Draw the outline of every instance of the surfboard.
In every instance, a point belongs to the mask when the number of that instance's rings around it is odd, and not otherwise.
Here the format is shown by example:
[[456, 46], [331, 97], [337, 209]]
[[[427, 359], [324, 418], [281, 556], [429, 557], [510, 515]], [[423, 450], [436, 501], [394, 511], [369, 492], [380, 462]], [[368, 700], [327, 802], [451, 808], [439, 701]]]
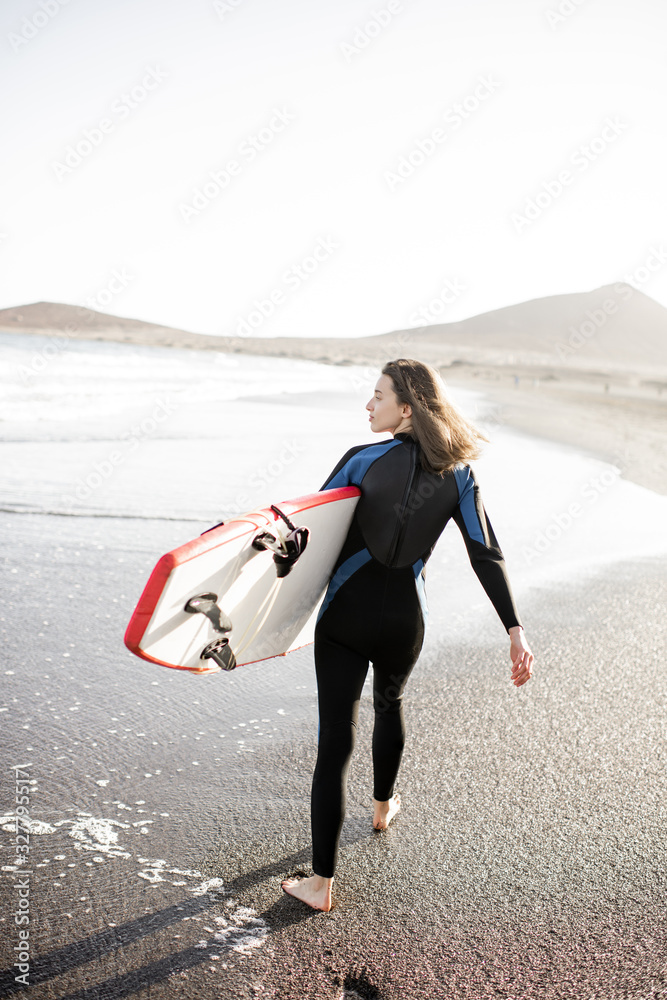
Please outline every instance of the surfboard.
[[212, 673], [280, 655], [312, 642], [318, 607], [350, 525], [360, 492], [355, 486], [319, 492], [258, 509], [210, 528], [197, 538], [162, 556], [153, 570], [127, 626], [124, 643], [130, 651], [146, 661], [199, 674]]

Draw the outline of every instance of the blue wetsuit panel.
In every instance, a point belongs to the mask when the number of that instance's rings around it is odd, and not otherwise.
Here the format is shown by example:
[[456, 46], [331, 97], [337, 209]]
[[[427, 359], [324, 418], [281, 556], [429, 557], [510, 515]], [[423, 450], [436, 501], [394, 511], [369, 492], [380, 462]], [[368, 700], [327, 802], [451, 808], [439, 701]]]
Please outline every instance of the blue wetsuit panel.
[[475, 483], [468, 465], [454, 470], [455, 479], [459, 495], [459, 505], [465, 526], [470, 538], [483, 544], [487, 544], [481, 524], [476, 510], [474, 488]]
[[372, 464], [393, 448], [401, 445], [401, 440], [394, 439], [386, 441], [376, 445], [363, 446], [358, 449], [353, 449], [354, 453], [350, 457], [343, 460], [343, 464], [336, 468], [321, 490], [327, 490], [352, 485], [359, 486]]

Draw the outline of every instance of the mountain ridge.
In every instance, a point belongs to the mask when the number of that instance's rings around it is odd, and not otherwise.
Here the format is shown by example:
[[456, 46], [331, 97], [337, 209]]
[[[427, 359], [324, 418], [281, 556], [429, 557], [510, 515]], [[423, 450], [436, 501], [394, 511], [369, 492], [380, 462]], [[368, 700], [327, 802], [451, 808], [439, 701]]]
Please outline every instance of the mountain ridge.
[[360, 338], [278, 337], [233, 337], [202, 334], [62, 303], [40, 302], [0, 310], [0, 331], [152, 345], [289, 356], [339, 363], [365, 363], [392, 356], [416, 356], [437, 365], [473, 364], [622, 369], [638, 371], [656, 370], [667, 372], [667, 309], [639, 290], [623, 281], [586, 292], [565, 293], [527, 300], [449, 323], [427, 323]]

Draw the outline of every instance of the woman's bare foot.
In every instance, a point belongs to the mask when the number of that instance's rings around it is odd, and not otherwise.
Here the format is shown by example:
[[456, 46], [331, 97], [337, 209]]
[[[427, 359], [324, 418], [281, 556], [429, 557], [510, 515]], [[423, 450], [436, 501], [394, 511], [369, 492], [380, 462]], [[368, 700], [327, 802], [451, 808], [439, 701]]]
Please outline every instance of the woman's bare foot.
[[282, 888], [285, 893], [299, 899], [314, 909], [329, 912], [333, 906], [331, 897], [333, 878], [326, 878], [316, 875], [310, 877], [302, 878], [296, 875], [282, 881]]
[[400, 810], [401, 806], [400, 795], [394, 795], [389, 801], [379, 801], [373, 798], [374, 808], [373, 826], [375, 830], [386, 830], [389, 824], [394, 817]]

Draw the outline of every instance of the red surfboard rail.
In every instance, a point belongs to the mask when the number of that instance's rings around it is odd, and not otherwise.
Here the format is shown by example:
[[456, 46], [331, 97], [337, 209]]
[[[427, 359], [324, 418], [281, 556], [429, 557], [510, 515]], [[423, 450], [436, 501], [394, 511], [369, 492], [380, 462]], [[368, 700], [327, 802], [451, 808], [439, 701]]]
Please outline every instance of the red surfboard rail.
[[[155, 566], [141, 595], [125, 632], [124, 643], [131, 652], [148, 661], [167, 666], [171, 666], [153, 658], [140, 648], [140, 644], [152, 617], [165, 585], [174, 568], [253, 530], [263, 529], [281, 519], [270, 506], [252, 511], [206, 531], [194, 539], [163, 555]], [[362, 495], [358, 487], [343, 487], [323, 491], [280, 502], [275, 505], [290, 519], [301, 511], [343, 499]], [[174, 667], [178, 669], [193, 671], [187, 667]], [[208, 671], [202, 670], [195, 672], [204, 673]]]

